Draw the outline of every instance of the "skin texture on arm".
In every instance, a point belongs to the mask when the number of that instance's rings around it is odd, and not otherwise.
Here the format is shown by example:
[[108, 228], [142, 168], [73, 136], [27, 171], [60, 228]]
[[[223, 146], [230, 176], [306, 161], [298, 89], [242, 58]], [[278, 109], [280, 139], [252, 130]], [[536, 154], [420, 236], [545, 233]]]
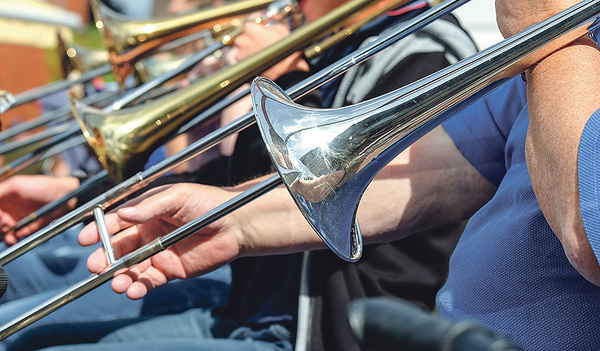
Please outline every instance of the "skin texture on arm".
[[[398, 157], [377, 176], [364, 195], [359, 211], [359, 217], [366, 242], [381, 242], [400, 238], [422, 228], [420, 224], [425, 221], [432, 226], [467, 218], [493, 195], [495, 188], [468, 163], [441, 127], [420, 140]], [[299, 212], [286, 189], [279, 187], [170, 248], [113, 279], [113, 290], [134, 299], [143, 297], [147, 291], [172, 279], [187, 278], [209, 272], [239, 257], [288, 253], [314, 249], [325, 249], [324, 245]], [[106, 223], [110, 233], [117, 233], [112, 240], [116, 255], [120, 256], [200, 216], [258, 181], [256, 180], [234, 188], [224, 189], [194, 184], [181, 184], [154, 189], [125, 204], [121, 208], [106, 215]], [[93, 222], [80, 233], [80, 244], [89, 245], [99, 241], [96, 226]], [[107, 264], [101, 249], [88, 258], [88, 268], [93, 272], [100, 272]]]
[[[526, 157], [532, 184], [538, 201], [546, 219], [561, 242], [571, 264], [587, 279], [595, 284], [600, 285], [600, 268], [591, 248], [584, 229], [580, 211], [580, 205], [578, 175], [578, 147], [582, 131], [591, 114], [600, 107], [600, 97], [594, 93], [600, 86], [600, 52], [594, 42], [585, 36], [573, 43], [553, 53], [526, 71], [528, 103], [529, 107], [530, 121], [526, 143]], [[499, 27], [504, 35], [510, 35], [563, 9], [576, 3], [578, 1], [542, 1], [538, 2], [496, 1]]]
[[527, 73], [530, 122], [526, 146], [527, 162], [536, 196], [547, 220], [560, 240], [571, 263], [582, 275], [595, 284], [600, 285], [600, 268], [591, 248], [584, 229], [580, 210], [578, 172], [578, 145], [585, 124], [592, 113], [600, 107], [600, 98], [590, 93], [600, 87], [600, 52], [593, 42], [587, 39], [578, 40], [579, 44], [565, 48], [547, 58]]

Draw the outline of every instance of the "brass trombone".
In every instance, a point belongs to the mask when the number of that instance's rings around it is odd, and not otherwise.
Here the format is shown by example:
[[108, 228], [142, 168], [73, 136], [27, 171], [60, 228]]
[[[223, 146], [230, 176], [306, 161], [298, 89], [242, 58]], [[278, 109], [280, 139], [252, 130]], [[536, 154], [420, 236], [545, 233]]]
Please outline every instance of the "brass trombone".
[[96, 27], [102, 32], [109, 54], [109, 59], [113, 66], [113, 73], [116, 81], [123, 89], [126, 77], [132, 73], [135, 63], [142, 58], [150, 54], [163, 44], [172, 40], [206, 29], [210, 29], [216, 25], [220, 25], [226, 19], [236, 22], [241, 20], [237, 16], [263, 9], [269, 5], [273, 0], [246, 0], [207, 10], [167, 19], [151, 21], [133, 21], [119, 14], [95, 0], [89, 0], [96, 23]]
[[[51, 141], [32, 152], [0, 168], [0, 180], [3, 180], [30, 165], [43, 160], [48, 157], [45, 152], [52, 147], [73, 138], [79, 138], [80, 130], [75, 121], [71, 123], [66, 123], [37, 134], [23, 141], [13, 142], [0, 147], [0, 155], [19, 148], [39, 142], [49, 137], [54, 137]], [[188, 57], [176, 68], [160, 75], [144, 83], [127, 93], [104, 108], [104, 112], [114, 111], [136, 102], [152, 90], [156, 89], [166, 82], [192, 69], [197, 63], [225, 46], [230, 44], [234, 37], [241, 33], [241, 27], [230, 33], [224, 33], [220, 39], [203, 50]], [[264, 22], [296, 14], [298, 9], [292, 0], [274, 0], [268, 7], [265, 15], [253, 20], [257, 22]], [[47, 121], [56, 121], [60, 119], [66, 119], [68, 110], [60, 109], [60, 112], [53, 112], [45, 116], [40, 121], [34, 120], [23, 126], [16, 127], [15, 130], [7, 130], [3, 134], [13, 136], [18, 133], [29, 130], [33, 127], [39, 126]], [[188, 36], [175, 40], [160, 47], [160, 51], [169, 50], [198, 39], [198, 34], [189, 34]], [[85, 99], [89, 101], [97, 101], [98, 97], [106, 95], [115, 96], [117, 92], [102, 92]], [[209, 34], [212, 36], [225, 30], [223, 25], [218, 28], [209, 30]], [[69, 66], [82, 60], [67, 61], [64, 66]], [[71, 143], [72, 147], [84, 143], [85, 139], [79, 143]], [[169, 92], [164, 89], [158, 93], [163, 95]], [[73, 48], [65, 48], [67, 53]], [[106, 102], [106, 97], [101, 100]], [[207, 35], [203, 32], [202, 36]]]
[[[115, 79], [123, 90], [125, 78], [134, 72], [136, 61], [159, 50], [170, 50], [174, 46], [169, 46], [168, 42], [189, 36], [195, 40], [207, 35], [203, 32], [201, 36], [194, 34], [204, 29], [210, 30], [218, 35], [235, 23], [239, 22], [237, 16], [263, 9], [274, 0], [245, 0], [237, 3], [210, 10], [195, 12], [187, 15], [154, 21], [133, 21], [94, 1], [89, 1], [96, 19], [96, 27], [104, 33], [107, 38], [110, 65], [102, 65], [85, 72], [79, 77], [73, 77], [34, 88], [14, 95], [7, 91], [0, 90], [0, 115], [12, 107], [27, 103], [56, 92], [65, 90], [74, 85], [87, 82], [95, 77], [107, 74], [112, 70], [115, 74]], [[77, 49], [71, 47], [71, 54]], [[99, 15], [103, 16], [102, 20], [98, 19]]]

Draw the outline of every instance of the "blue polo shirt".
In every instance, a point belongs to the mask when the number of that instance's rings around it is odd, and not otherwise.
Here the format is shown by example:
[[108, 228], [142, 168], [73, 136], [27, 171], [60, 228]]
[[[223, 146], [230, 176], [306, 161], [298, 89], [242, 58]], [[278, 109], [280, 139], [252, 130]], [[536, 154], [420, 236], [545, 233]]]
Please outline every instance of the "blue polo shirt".
[[[504, 334], [526, 350], [591, 350], [600, 348], [600, 288], [586, 281], [568, 262], [561, 244], [544, 218], [533, 192], [525, 160], [525, 141], [529, 119], [525, 97], [526, 87], [520, 78], [511, 80], [471, 106], [458, 116], [445, 123], [445, 128], [457, 146], [469, 161], [498, 188], [493, 198], [471, 218], [450, 261], [450, 273], [446, 284], [437, 295], [438, 315], [455, 320], [469, 319], [476, 321], [488, 328]], [[598, 135], [600, 123], [595, 113], [590, 122], [598, 124], [594, 129], [586, 127], [589, 134]], [[596, 144], [586, 148], [596, 152], [594, 161], [598, 165], [600, 145]], [[600, 233], [597, 226], [587, 230], [590, 241]], [[592, 195], [585, 199], [582, 190], [582, 204], [588, 201], [597, 207], [598, 201]]]

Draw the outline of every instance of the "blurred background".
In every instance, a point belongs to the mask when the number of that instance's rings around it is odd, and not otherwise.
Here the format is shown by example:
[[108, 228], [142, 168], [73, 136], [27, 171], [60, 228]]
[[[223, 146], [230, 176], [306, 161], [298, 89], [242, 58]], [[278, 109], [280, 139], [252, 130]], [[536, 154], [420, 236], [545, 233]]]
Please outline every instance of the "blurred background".
[[[90, 22], [91, 16], [87, 0], [0, 0], [0, 90], [6, 90], [15, 94], [61, 78], [57, 51], [57, 31], [66, 39], [84, 47], [97, 48], [102, 46], [99, 34]], [[480, 48], [484, 48], [498, 41], [501, 37], [495, 25], [494, 5], [492, 0], [473, 0], [461, 8], [456, 14], [476, 41]], [[105, 3], [132, 18], [142, 19], [166, 14], [168, 0], [112, 0]], [[20, 122], [38, 116], [43, 108], [34, 104], [27, 104], [10, 110], [2, 118], [2, 129]], [[190, 0], [181, 0], [182, 3]]]

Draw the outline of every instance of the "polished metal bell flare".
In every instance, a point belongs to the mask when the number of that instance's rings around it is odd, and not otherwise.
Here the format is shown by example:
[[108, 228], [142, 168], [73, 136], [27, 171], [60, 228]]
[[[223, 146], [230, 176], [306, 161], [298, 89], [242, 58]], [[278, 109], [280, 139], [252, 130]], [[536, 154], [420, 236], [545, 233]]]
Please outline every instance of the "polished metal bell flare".
[[302, 213], [324, 242], [340, 257], [351, 262], [359, 260], [362, 252], [362, 238], [356, 216], [356, 210], [364, 189], [358, 178], [353, 177], [362, 167], [366, 159], [349, 159], [350, 149], [360, 141], [348, 133], [353, 127], [354, 122], [340, 120], [338, 110], [309, 109], [295, 103], [275, 84], [264, 78], [257, 78], [252, 85], [252, 97], [256, 119], [272, 159], [283, 181]]

